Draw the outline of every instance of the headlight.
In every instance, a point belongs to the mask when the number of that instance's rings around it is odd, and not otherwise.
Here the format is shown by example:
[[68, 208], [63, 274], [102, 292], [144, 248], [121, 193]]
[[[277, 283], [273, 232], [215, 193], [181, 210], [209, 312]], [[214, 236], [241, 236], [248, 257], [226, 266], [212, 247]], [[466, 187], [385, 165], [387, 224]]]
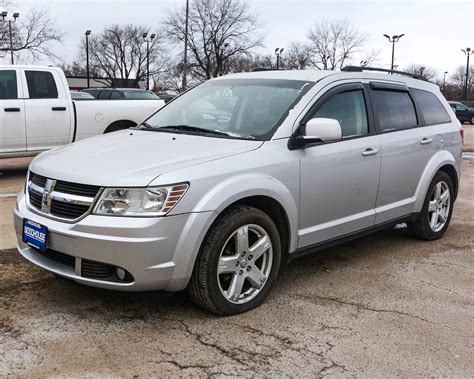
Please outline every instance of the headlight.
[[106, 188], [102, 193], [94, 208], [93, 213], [97, 215], [130, 216], [146, 217], [159, 216], [165, 216], [175, 206], [185, 193], [190, 185], [186, 183], [169, 186], [141, 188]]

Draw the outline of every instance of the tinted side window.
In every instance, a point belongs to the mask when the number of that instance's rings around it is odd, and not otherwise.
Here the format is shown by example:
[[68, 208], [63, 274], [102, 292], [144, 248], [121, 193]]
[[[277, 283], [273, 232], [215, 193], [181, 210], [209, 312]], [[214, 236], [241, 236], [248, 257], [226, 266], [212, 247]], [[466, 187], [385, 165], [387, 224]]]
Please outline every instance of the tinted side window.
[[53, 76], [50, 72], [40, 71], [25, 71], [30, 100], [31, 99], [58, 98], [58, 93], [55, 81]]
[[120, 99], [122, 98], [120, 93], [117, 91], [113, 91], [110, 97], [112, 99]]
[[429, 125], [447, 123], [452, 122], [447, 112], [442, 104], [436, 96], [430, 92], [422, 90], [416, 89], [411, 89], [411, 90], [422, 113], [426, 123]]
[[368, 134], [368, 128], [367, 113], [364, 96], [362, 90], [354, 90], [336, 94], [324, 103], [310, 118], [329, 118], [338, 120], [340, 122], [342, 129], [343, 137], [358, 136]]
[[385, 132], [410, 128], [417, 126], [417, 120], [415, 108], [412, 100], [408, 92], [381, 90], [373, 91], [373, 100], [376, 113], [378, 116], [379, 124], [382, 131]]
[[18, 99], [17, 86], [17, 81], [16, 72], [13, 70], [0, 70], [0, 99]]
[[104, 90], [106, 91], [100, 91], [97, 98], [100, 99], [110, 99], [111, 91]]

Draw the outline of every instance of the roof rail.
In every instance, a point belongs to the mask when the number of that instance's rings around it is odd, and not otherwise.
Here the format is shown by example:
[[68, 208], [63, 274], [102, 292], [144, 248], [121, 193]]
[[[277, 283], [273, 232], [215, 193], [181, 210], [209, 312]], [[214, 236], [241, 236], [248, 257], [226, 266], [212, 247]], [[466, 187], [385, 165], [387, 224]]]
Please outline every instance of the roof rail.
[[361, 72], [366, 71], [383, 72], [407, 76], [415, 79], [424, 80], [426, 81], [426, 79], [419, 75], [407, 72], [380, 68], [373, 67], [359, 66], [346, 66], [341, 69], [341, 71], [346, 72]]
[[268, 71], [277, 71], [277, 69], [269, 68], [259, 67], [254, 68], [251, 72], [255, 72]]

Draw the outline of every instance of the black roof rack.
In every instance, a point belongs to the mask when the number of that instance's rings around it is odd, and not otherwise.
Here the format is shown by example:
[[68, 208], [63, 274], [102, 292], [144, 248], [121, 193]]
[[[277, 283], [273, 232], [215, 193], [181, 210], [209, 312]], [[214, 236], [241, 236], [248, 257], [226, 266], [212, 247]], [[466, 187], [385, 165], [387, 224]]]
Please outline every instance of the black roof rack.
[[[253, 69], [252, 72], [271, 71], [277, 71], [277, 69], [269, 68], [259, 67], [257, 67]], [[278, 71], [280, 71], [279, 69]]]
[[341, 69], [341, 71], [346, 72], [361, 72], [366, 71], [383, 72], [395, 74], [402, 75], [421, 80], [425, 80], [422, 76], [415, 74], [407, 72], [380, 68], [373, 67], [369, 67], [363, 66], [365, 67], [357, 66], [346, 66]]

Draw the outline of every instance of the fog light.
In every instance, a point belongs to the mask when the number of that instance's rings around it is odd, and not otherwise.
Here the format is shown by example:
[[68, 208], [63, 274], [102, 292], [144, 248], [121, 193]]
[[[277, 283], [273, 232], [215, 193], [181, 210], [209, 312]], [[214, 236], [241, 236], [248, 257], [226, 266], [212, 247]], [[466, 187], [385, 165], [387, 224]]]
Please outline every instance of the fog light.
[[117, 276], [120, 280], [124, 280], [125, 278], [125, 270], [121, 268], [117, 268], [116, 270], [116, 274]]

